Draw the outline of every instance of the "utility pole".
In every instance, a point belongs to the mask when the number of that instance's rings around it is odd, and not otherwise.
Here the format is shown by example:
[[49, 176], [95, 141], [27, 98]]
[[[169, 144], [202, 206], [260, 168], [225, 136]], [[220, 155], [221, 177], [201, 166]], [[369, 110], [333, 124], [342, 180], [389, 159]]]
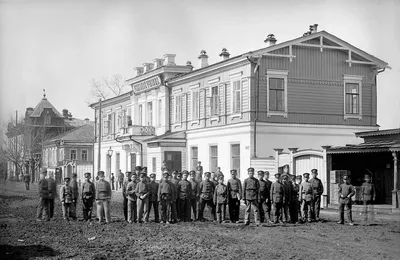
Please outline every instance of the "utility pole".
[[101, 165], [101, 144], [102, 130], [101, 132], [102, 126], [102, 121], [101, 108], [102, 110], [101, 103], [101, 97], [99, 100], [99, 114], [98, 118], [99, 122], [98, 141], [98, 162], [97, 171], [100, 171]]
[[[18, 171], [18, 135], [16, 135], [14, 136], [15, 148], [15, 173], [17, 178], [19, 178]], [[15, 130], [16, 128], [15, 134], [17, 134], [18, 130], [18, 112], [16, 109], [16, 126]]]

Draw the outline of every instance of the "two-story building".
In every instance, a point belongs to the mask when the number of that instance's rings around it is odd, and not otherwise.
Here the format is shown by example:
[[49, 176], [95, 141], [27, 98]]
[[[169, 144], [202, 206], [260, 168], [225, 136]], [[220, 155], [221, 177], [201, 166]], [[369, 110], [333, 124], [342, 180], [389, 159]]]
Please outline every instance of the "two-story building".
[[[160, 168], [163, 161], [173, 170], [194, 169], [199, 160], [206, 171], [215, 171], [218, 166], [227, 175], [230, 169], [238, 169], [240, 179], [246, 178], [246, 169], [251, 166], [257, 169], [269, 170], [272, 174], [288, 163], [291, 174], [301, 174], [315, 168], [319, 169], [322, 181], [326, 184], [326, 170], [322, 146], [356, 143], [355, 132], [377, 130], [377, 75], [389, 67], [387, 63], [363, 51], [326, 31], [317, 31], [317, 25], [312, 25], [309, 32], [298, 38], [277, 44], [274, 35], [268, 35], [263, 48], [232, 57], [225, 48], [220, 52], [221, 61], [213, 64], [208, 64], [208, 54], [202, 50], [199, 56], [199, 68], [192, 70], [191, 65], [183, 66], [181, 71], [175, 71], [168, 77], [161, 77], [161, 86], [153, 88], [145, 82], [158, 73], [156, 68], [142, 75], [138, 75], [127, 82], [133, 87], [132, 100], [133, 123], [142, 126], [154, 125], [155, 129], [154, 136], [141, 139], [140, 146], [145, 150], [142, 164], [148, 167], [149, 171], [161, 176]], [[155, 95], [163, 95], [160, 102], [161, 106], [154, 105]], [[150, 95], [152, 101], [151, 106], [146, 102]], [[158, 120], [164, 127], [157, 128]], [[102, 149], [110, 149], [105, 144]], [[143, 93], [137, 94], [143, 89]]]
[[46, 171], [55, 173], [56, 182], [62, 183], [63, 178], [67, 176], [72, 176], [73, 173], [77, 173], [79, 180], [84, 181], [84, 172], [93, 172], [93, 157], [94, 129], [93, 122], [90, 122], [87, 118], [86, 124], [57, 136], [46, 141], [42, 144], [42, 166], [48, 169]]
[[[175, 64], [175, 54], [165, 54], [163, 59], [154, 59], [153, 63], [144, 63], [142, 67], [135, 67], [135, 76], [125, 82], [130, 85], [132, 90], [122, 95], [92, 104], [91, 107], [95, 109], [96, 133], [96, 143], [94, 147], [95, 159], [95, 170], [105, 170], [107, 178], [113, 173], [133, 171], [135, 167], [139, 165], [148, 167], [150, 171], [155, 172], [161, 168], [162, 162], [161, 163], [160, 149], [155, 152], [154, 149], [149, 149], [145, 140], [155, 136], [161, 136], [170, 130], [169, 110], [170, 104], [170, 96], [169, 89], [165, 84], [166, 80], [179, 74], [186, 73], [192, 70], [191, 64], [179, 65]], [[100, 147], [100, 156], [97, 148]]]

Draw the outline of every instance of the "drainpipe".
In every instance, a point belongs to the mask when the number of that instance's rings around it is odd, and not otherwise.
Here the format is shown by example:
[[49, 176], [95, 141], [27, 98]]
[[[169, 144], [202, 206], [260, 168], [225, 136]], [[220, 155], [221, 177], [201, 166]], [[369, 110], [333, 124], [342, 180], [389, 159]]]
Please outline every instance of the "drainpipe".
[[171, 130], [171, 113], [170, 108], [171, 92], [172, 92], [168, 83], [168, 80], [166, 80], [165, 79], [164, 84], [168, 93], [165, 94], [165, 99], [166, 105], [165, 107], [168, 113], [168, 125], [166, 121], [166, 132], [170, 132]]
[[257, 80], [256, 91], [257, 91], [255, 103], [255, 117], [253, 123], [254, 121], [253, 146], [253, 157], [256, 158], [257, 158], [257, 137], [256, 133], [257, 129], [257, 124], [259, 113], [259, 84], [260, 78], [259, 67], [259, 63], [262, 57], [261, 55], [257, 63], [253, 61], [247, 57], [247, 58], [252, 64], [256, 65], [255, 70], [257, 70]]

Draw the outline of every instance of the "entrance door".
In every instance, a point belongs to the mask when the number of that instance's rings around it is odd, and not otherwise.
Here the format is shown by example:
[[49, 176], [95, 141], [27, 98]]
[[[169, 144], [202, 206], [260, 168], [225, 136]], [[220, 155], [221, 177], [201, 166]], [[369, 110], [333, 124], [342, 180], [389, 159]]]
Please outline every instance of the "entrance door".
[[376, 203], [381, 204], [392, 204], [392, 200], [393, 180], [393, 169], [389, 169], [379, 170], [375, 172], [373, 178], [375, 178], [376, 179], [371, 181], [375, 184], [376, 194]]
[[172, 171], [176, 170], [180, 172], [182, 169], [181, 151], [165, 151], [164, 153], [164, 157], [168, 168], [171, 172]]

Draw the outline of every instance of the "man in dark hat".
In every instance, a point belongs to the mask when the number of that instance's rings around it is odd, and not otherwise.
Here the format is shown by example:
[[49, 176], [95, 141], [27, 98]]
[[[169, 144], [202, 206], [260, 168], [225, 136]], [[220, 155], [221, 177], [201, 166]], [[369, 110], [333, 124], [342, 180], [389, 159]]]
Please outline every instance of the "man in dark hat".
[[290, 205], [290, 211], [292, 223], [298, 223], [301, 218], [300, 208], [299, 203], [299, 192], [301, 181], [301, 175], [294, 176], [293, 174], [292, 181], [292, 197]]
[[211, 180], [210, 182], [210, 177], [211, 173], [209, 172], [205, 172], [204, 175], [205, 179], [200, 183], [200, 202], [199, 215], [198, 217], [200, 221], [204, 221], [205, 220], [203, 216], [204, 208], [207, 203], [208, 207], [211, 211], [212, 219], [216, 220], [215, 210], [214, 212], [215, 207], [213, 202], [214, 188], [215, 190], [214, 184]]
[[374, 221], [373, 202], [374, 202], [376, 198], [376, 194], [374, 185], [372, 182], [371, 176], [369, 174], [365, 174], [364, 180], [365, 180], [361, 187], [361, 199], [363, 202], [363, 213], [364, 217], [363, 220], [363, 224], [369, 225], [368, 224], [368, 220], [370, 221]]
[[71, 217], [75, 220], [77, 219], [76, 208], [77, 203], [79, 196], [79, 189], [77, 179], [77, 175], [75, 172], [72, 176], [72, 179], [70, 185], [72, 189], [72, 194], [73, 206], [71, 211], [70, 212], [72, 211], [72, 214], [69, 216]]
[[193, 214], [193, 221], [197, 220], [197, 213], [199, 198], [199, 183], [197, 183], [195, 179], [196, 177], [196, 172], [192, 170], [191, 172], [190, 170], [190, 178], [189, 182], [191, 183], [192, 191], [190, 202], [191, 208], [191, 210]]
[[169, 220], [171, 208], [171, 202], [173, 189], [172, 191], [172, 185], [169, 180], [169, 175], [168, 171], [163, 172], [163, 177], [159, 185], [158, 194], [158, 200], [160, 204], [161, 208], [161, 223], [165, 223], [170, 224]]
[[151, 209], [153, 206], [154, 215], [156, 224], [157, 223], [159, 223], [159, 219], [158, 200], [158, 192], [159, 184], [155, 181], [156, 177], [156, 175], [157, 174], [154, 173], [150, 174], [150, 180], [149, 187], [150, 191], [149, 196], [149, 204], [147, 217], [145, 221], [148, 222], [149, 222], [149, 217]]
[[177, 192], [178, 194], [178, 209], [179, 209], [178, 213], [180, 220], [185, 222], [190, 221], [190, 209], [191, 211], [190, 204], [190, 200], [192, 193], [192, 188], [191, 183], [187, 180], [188, 176], [188, 171], [183, 171], [182, 178], [183, 179], [179, 181], [178, 186]]
[[96, 186], [96, 197], [97, 215], [99, 219], [100, 224], [103, 220], [103, 216], [105, 216], [105, 219], [107, 224], [111, 222], [110, 202], [111, 200], [111, 185], [104, 179], [105, 175], [104, 171], [100, 171], [98, 172], [99, 180]]
[[147, 177], [145, 173], [140, 174], [140, 181], [136, 186], [135, 191], [137, 198], [137, 210], [138, 218], [137, 218], [139, 223], [143, 223], [147, 218], [149, 202], [149, 196], [148, 198], [150, 191], [149, 186], [147, 182]]
[[254, 217], [256, 225], [258, 226], [260, 225], [259, 218], [259, 207], [258, 209], [259, 193], [260, 185], [258, 180], [254, 177], [254, 168], [250, 167], [249, 169], [248, 167], [248, 178], [244, 180], [243, 187], [243, 199], [246, 206], [245, 217], [245, 225], [249, 225], [250, 223], [250, 213], [252, 207], [254, 212]]
[[122, 189], [123, 188], [124, 180], [124, 175], [121, 170], [119, 170], [118, 177], [117, 190], [119, 185], [119, 189]]
[[312, 178], [310, 181], [313, 190], [313, 194], [312, 213], [312, 219], [316, 221], [319, 221], [320, 217], [320, 211], [321, 197], [323, 193], [324, 189], [322, 182], [318, 177], [318, 173], [317, 169], [312, 169], [311, 172]]
[[279, 172], [274, 175], [276, 179], [276, 182], [273, 182], [271, 188], [271, 193], [270, 195], [271, 201], [274, 207], [275, 214], [275, 218], [273, 223], [276, 224], [280, 221], [282, 223], [281, 219], [283, 202], [284, 190], [283, 186], [281, 183], [280, 179], [281, 175]]
[[344, 212], [346, 209], [347, 213], [347, 218], [350, 226], [351, 225], [355, 225], [353, 224], [352, 215], [352, 202], [351, 198], [355, 195], [355, 189], [350, 183], [350, 179], [348, 175], [344, 175], [343, 178], [344, 183], [339, 186], [338, 194], [339, 196], [339, 206], [340, 220], [337, 224], [344, 224]]
[[257, 173], [258, 175], [260, 187], [259, 192], [259, 203], [258, 203], [260, 215], [260, 222], [263, 223], [265, 222], [265, 213], [267, 209], [267, 205], [266, 204], [269, 199], [270, 195], [270, 191], [267, 185], [267, 183], [264, 179], [264, 172], [261, 170], [260, 169]]
[[290, 207], [290, 205], [292, 197], [292, 184], [293, 183], [289, 182], [289, 175], [283, 175], [282, 180], [282, 184], [284, 192], [282, 210], [283, 208], [283, 214], [282, 214], [284, 218], [284, 222], [287, 223], [291, 222]]
[[264, 171], [264, 180], [266, 183], [266, 188], [267, 188], [269, 193], [266, 202], [266, 206], [264, 214], [265, 214], [265, 220], [271, 223], [272, 222], [271, 213], [271, 209], [272, 207], [270, 193], [272, 185], [272, 181], [269, 180], [269, 175], [270, 175], [269, 171]]
[[81, 194], [82, 200], [82, 204], [83, 216], [85, 221], [91, 221], [92, 212], [95, 195], [95, 185], [90, 180], [91, 176], [91, 172], [87, 172], [83, 175], [85, 176], [85, 181], [82, 186], [82, 190]]
[[309, 173], [305, 173], [303, 174], [304, 180], [300, 186], [299, 194], [301, 197], [301, 201], [302, 201], [301, 205], [302, 215], [303, 219], [301, 220], [304, 222], [309, 221], [307, 222], [311, 222], [311, 209], [313, 201], [313, 190], [310, 182], [309, 181]]
[[242, 192], [242, 185], [240, 181], [237, 177], [237, 170], [230, 170], [231, 176], [227, 183], [228, 195], [228, 199], [229, 209], [230, 219], [232, 223], [237, 223], [239, 220], [240, 207], [240, 203]]
[[178, 191], [179, 176], [178, 178], [179, 172], [175, 170], [172, 173], [172, 177], [170, 183], [171, 181], [173, 191], [172, 195], [171, 208], [171, 223], [176, 223], [178, 220], [178, 198], [177, 189]]

